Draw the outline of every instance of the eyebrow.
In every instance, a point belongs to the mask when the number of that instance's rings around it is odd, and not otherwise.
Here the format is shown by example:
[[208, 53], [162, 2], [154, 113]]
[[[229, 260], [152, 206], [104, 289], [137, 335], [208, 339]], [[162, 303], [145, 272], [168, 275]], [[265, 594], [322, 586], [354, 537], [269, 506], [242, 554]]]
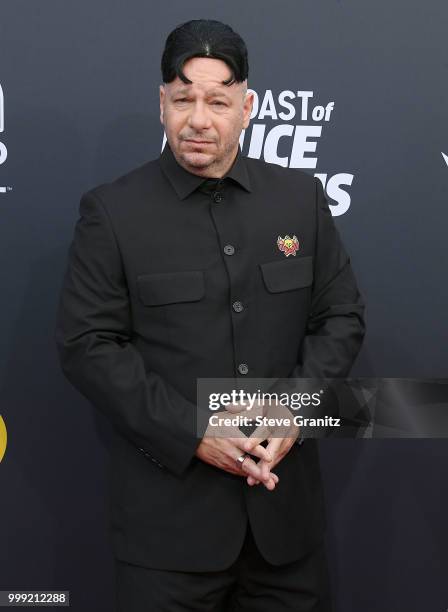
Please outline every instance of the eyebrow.
[[[215, 96], [225, 97], [225, 98], [229, 99], [228, 95], [223, 91], [219, 89], [215, 88], [214, 88], [207, 90], [205, 93], [206, 97]], [[183, 87], [174, 92], [174, 96], [187, 94], [190, 92], [190, 88], [186, 87]]]

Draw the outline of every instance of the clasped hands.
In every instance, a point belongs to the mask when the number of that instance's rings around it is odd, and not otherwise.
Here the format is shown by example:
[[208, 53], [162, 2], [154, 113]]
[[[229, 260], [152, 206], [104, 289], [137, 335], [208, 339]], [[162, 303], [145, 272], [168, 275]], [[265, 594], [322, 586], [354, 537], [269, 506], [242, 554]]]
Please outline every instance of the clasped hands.
[[[229, 424], [212, 424], [211, 419], [201, 442], [196, 450], [196, 456], [206, 462], [232, 474], [246, 477], [249, 487], [261, 483], [269, 490], [273, 490], [279, 481], [279, 477], [272, 470], [287, 454], [301, 432], [299, 426], [294, 424], [290, 411], [286, 406], [258, 401], [250, 410], [243, 404], [231, 404], [227, 406], [225, 412], [216, 413], [217, 420], [221, 423], [234, 416], [243, 415], [255, 420], [257, 416], [263, 416], [263, 423], [256, 428], [248, 438], [237, 425]], [[248, 454], [242, 463], [236, 462], [239, 456]], [[261, 445], [263, 441], [269, 442], [265, 447]], [[283, 424], [289, 420], [290, 425]], [[259, 460], [254, 461], [253, 457]]]

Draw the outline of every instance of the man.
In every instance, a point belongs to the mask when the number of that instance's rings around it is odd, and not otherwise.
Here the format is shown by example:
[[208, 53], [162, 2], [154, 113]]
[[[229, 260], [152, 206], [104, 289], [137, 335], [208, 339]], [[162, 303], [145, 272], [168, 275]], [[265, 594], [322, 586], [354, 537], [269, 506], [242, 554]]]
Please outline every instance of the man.
[[246, 438], [236, 427], [230, 437], [215, 436], [208, 430], [199, 438], [196, 431], [197, 379], [264, 377], [347, 377], [364, 335], [363, 306], [346, 252], [341, 244], [320, 182], [306, 173], [243, 157], [239, 147], [240, 132], [248, 127], [254, 96], [247, 92], [247, 51], [243, 40], [229, 26], [213, 20], [193, 20], [178, 27], [168, 37], [162, 59], [163, 84], [160, 88], [160, 117], [168, 139], [160, 156], [108, 184], [100, 185], [83, 195], [60, 301], [56, 337], [63, 371], [76, 388], [110, 419], [117, 434], [112, 456], [112, 534], [116, 559], [117, 605], [120, 612], [169, 610], [281, 612], [285, 610], [331, 611], [324, 545], [325, 516], [316, 440], [308, 439], [301, 445], [294, 430], [289, 437]]

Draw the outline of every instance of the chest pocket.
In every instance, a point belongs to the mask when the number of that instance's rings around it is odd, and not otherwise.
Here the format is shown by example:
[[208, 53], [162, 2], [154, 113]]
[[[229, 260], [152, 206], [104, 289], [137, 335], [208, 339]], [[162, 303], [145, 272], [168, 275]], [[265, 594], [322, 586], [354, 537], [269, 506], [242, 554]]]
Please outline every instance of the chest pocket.
[[269, 262], [260, 265], [263, 279], [267, 289], [270, 293], [276, 293], [294, 290], [309, 287], [313, 281], [313, 256], [305, 256], [290, 260], [284, 260]]
[[149, 306], [155, 306], [186, 302], [193, 302], [201, 300], [204, 296], [205, 292], [205, 288], [203, 271], [190, 271], [155, 273], [140, 275], [137, 278], [137, 288], [139, 297], [143, 304]]

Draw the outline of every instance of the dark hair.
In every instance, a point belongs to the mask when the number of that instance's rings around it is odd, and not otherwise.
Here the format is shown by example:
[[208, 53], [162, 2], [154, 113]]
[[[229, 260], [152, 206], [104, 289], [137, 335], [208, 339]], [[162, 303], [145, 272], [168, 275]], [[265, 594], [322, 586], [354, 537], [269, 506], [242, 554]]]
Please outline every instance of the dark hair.
[[234, 81], [241, 82], [248, 77], [248, 54], [246, 46], [242, 38], [229, 26], [216, 20], [198, 19], [182, 23], [169, 34], [166, 40], [161, 62], [162, 75], [164, 83], [172, 82], [177, 76], [185, 83], [191, 83], [182, 70], [184, 63], [192, 57], [207, 57], [220, 59], [228, 65], [232, 72], [231, 78], [223, 81], [223, 85], [231, 85]]

